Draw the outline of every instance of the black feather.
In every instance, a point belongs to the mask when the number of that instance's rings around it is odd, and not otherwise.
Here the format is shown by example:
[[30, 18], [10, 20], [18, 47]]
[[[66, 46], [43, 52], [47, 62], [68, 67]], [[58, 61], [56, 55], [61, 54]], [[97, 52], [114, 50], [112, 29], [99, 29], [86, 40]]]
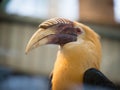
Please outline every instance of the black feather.
[[49, 90], [52, 90], [52, 81], [53, 73], [51, 73], [49, 79]]
[[96, 69], [92, 68], [90, 69], [89, 69], [85, 72], [83, 80], [84, 84], [84, 85], [95, 86], [105, 88], [110, 88], [107, 90], [111, 89], [110, 90], [112, 89], [113, 90], [118, 90], [113, 82], [110, 81], [103, 73]]

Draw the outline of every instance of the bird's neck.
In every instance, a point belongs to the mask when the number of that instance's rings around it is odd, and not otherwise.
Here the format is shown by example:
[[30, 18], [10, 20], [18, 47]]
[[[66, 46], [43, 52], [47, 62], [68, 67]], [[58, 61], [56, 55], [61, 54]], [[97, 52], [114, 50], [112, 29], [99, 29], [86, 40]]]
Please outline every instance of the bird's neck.
[[[86, 48], [80, 48], [80, 51], [79, 48], [80, 47], [76, 48], [75, 48], [71, 50], [69, 49], [64, 49], [64, 52], [63, 49], [58, 52], [57, 59], [55, 63], [53, 72], [52, 87], [53, 89], [51, 90], [73, 90], [68, 88], [76, 87], [75, 88], [82, 85], [84, 72], [88, 69], [91, 68], [97, 68], [97, 69], [99, 68], [99, 64], [98, 64], [100, 60], [94, 55], [92, 54], [94, 53], [89, 54], [87, 53], [91, 53], [87, 50], [83, 50]], [[75, 90], [77, 89], [72, 89]]]
[[75, 61], [73, 64], [69, 62], [70, 61], [66, 58], [64, 56], [61, 52], [60, 54], [59, 52], [58, 57], [55, 64], [53, 72], [52, 86], [52, 90], [77, 90], [74, 88], [79, 87], [79, 89], [82, 83], [83, 71], [80, 71], [80, 66], [79, 68], [76, 64], [75, 66]]

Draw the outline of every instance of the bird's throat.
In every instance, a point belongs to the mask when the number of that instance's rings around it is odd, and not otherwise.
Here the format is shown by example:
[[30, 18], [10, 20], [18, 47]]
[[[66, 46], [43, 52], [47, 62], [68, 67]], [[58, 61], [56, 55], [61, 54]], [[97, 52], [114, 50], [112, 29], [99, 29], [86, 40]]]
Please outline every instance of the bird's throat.
[[65, 59], [67, 58], [62, 54], [60, 53], [59, 52], [58, 57], [55, 64], [53, 72], [52, 86], [52, 90], [74, 90], [76, 89], [71, 89], [69, 88], [78, 87], [79, 85], [79, 88], [82, 84], [83, 78], [83, 73], [84, 73], [81, 69], [80, 71], [80, 67], [77, 65], [75, 65], [69, 62], [70, 61]]
[[[99, 65], [98, 64], [99, 60], [96, 60], [99, 58], [96, 58], [97, 56], [93, 54], [95, 53], [88, 54], [90, 53], [87, 47], [85, 51], [85, 48], [80, 47], [79, 45], [79, 47], [75, 46], [77, 48], [71, 49], [70, 50], [71, 46], [68, 50], [67, 48], [69, 47], [65, 46], [67, 47], [64, 47], [58, 52], [57, 59], [55, 63], [53, 72], [52, 85], [52, 90], [71, 90], [71, 89], [68, 88], [78, 87], [82, 86], [83, 80], [83, 76], [85, 71], [90, 68], [95, 68], [99, 69]], [[72, 89], [72, 90], [76, 90], [77, 89]], [[87, 54], [87, 58], [86, 56]]]

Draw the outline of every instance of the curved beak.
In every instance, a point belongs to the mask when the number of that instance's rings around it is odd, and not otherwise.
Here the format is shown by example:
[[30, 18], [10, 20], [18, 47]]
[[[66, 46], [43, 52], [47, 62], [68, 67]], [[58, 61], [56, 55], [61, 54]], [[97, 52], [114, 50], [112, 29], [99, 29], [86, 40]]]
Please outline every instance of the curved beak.
[[[50, 35], [54, 35], [55, 33], [55, 31], [53, 30], [45, 30], [41, 28], [37, 30], [33, 35], [29, 41], [26, 47], [25, 53], [27, 54], [30, 50], [31, 50], [38, 47], [39, 46], [45, 45], [45, 44], [49, 43], [50, 39]], [[49, 38], [48, 39], [48, 37], [49, 37]]]
[[55, 25], [54, 25], [50, 27], [47, 28], [41, 27], [35, 32], [29, 41], [26, 48], [25, 52], [26, 54], [31, 50], [39, 46], [47, 44], [57, 44], [63, 46], [65, 44], [70, 42], [75, 41], [77, 40], [77, 36], [76, 29], [72, 26], [65, 24], [57, 24]]

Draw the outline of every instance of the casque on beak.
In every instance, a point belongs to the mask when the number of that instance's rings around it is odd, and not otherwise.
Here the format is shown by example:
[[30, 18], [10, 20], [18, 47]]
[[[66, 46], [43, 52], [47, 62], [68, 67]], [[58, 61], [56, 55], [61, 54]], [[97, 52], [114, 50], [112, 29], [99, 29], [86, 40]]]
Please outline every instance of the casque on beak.
[[61, 22], [57, 23], [54, 24], [54, 21], [51, 25], [51, 22], [45, 21], [47, 22], [42, 23], [39, 28], [33, 35], [29, 41], [26, 48], [26, 54], [31, 50], [39, 46], [47, 44], [57, 44], [62, 46], [63, 45], [67, 43], [72, 42], [77, 40], [77, 29], [79, 28], [74, 28], [74, 26], [70, 20], [70, 23], [62, 23], [64, 22], [60, 23]]

